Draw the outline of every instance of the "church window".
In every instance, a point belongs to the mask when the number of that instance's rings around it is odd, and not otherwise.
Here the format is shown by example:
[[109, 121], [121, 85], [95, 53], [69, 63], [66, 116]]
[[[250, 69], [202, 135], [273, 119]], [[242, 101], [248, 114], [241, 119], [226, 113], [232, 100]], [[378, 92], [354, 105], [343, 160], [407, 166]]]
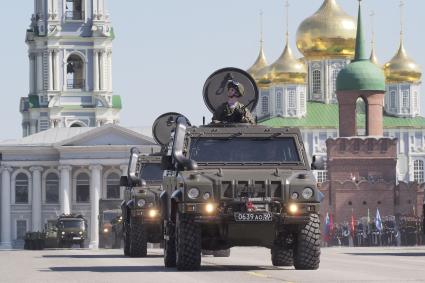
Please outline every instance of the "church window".
[[415, 160], [414, 163], [414, 181], [418, 182], [419, 183], [423, 183], [424, 181], [424, 162], [421, 160]]
[[89, 202], [90, 198], [90, 183], [88, 174], [84, 173], [81, 173], [77, 176], [76, 181], [76, 201], [79, 202]]
[[296, 108], [296, 94], [295, 89], [291, 88], [292, 89], [288, 89], [288, 107], [289, 109], [293, 109]]
[[59, 179], [57, 174], [55, 173], [49, 173], [46, 178], [46, 203], [53, 204], [59, 203]]
[[24, 173], [20, 173], [16, 176], [15, 183], [15, 203], [18, 204], [27, 204], [28, 202], [29, 196], [28, 198], [29, 190], [29, 183], [28, 176]]
[[65, 16], [67, 20], [81, 20], [84, 18], [82, 0], [66, 0], [66, 14]]
[[391, 91], [390, 94], [390, 108], [396, 108], [396, 93], [395, 91]]
[[81, 89], [83, 88], [85, 83], [84, 78], [84, 63], [80, 56], [76, 55], [77, 54], [73, 54], [68, 57], [67, 64], [67, 71], [66, 69], [67, 77], [67, 88], [70, 89]]
[[265, 115], [269, 113], [269, 97], [267, 95], [263, 95], [262, 98], [261, 105], [262, 103], [261, 114]]
[[26, 232], [27, 232], [27, 220], [17, 220], [16, 223], [16, 239], [19, 240], [24, 240]]
[[314, 70], [312, 74], [312, 78], [313, 78], [312, 82], [313, 90], [313, 94], [320, 94], [321, 92], [321, 74], [320, 70]]
[[336, 95], [336, 85], [337, 77], [340, 71], [339, 69], [333, 69], [332, 74], [332, 99], [335, 99]]
[[282, 89], [277, 89], [276, 92], [276, 112], [277, 112], [281, 113], [282, 111], [283, 106], [282, 103]]
[[300, 100], [300, 109], [303, 113], [305, 110], [305, 97], [304, 92], [300, 92], [299, 96]]
[[120, 176], [116, 173], [112, 173], [108, 175], [107, 180], [107, 192], [106, 190], [107, 195], [107, 199], [120, 199]]
[[409, 106], [409, 91], [407, 90], [403, 90], [402, 93], [402, 107], [404, 108], [408, 108]]

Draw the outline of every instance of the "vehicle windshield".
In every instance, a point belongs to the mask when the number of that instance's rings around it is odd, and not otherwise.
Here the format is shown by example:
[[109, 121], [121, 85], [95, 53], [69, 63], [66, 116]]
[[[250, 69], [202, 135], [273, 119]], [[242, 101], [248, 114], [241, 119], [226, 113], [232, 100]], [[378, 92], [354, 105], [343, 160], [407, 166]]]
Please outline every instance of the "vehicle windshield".
[[120, 213], [116, 212], [111, 212], [112, 211], [108, 212], [104, 212], [103, 214], [103, 218], [104, 222], [113, 222], [111, 221], [118, 217]]
[[300, 159], [294, 138], [290, 137], [286, 137], [282, 138], [255, 139], [251, 138], [230, 138], [224, 139], [202, 138], [192, 139], [189, 154], [191, 159], [197, 162], [211, 163], [216, 162], [243, 163], [296, 163], [300, 162]]
[[163, 172], [160, 166], [160, 164], [144, 164], [141, 171], [141, 178], [145, 180], [146, 181], [155, 181], [162, 180], [163, 176]]
[[80, 220], [62, 220], [61, 222], [60, 220], [59, 226], [62, 228], [74, 228], [83, 229], [85, 228], [84, 221]]

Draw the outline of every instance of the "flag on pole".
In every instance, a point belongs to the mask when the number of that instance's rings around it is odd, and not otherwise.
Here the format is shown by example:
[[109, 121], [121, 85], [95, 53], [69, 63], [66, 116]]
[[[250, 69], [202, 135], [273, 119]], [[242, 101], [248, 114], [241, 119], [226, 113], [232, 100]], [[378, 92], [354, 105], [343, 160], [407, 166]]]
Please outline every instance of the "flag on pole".
[[329, 227], [330, 220], [329, 215], [329, 214], [327, 211], [325, 219], [324, 232], [324, 239], [325, 241], [329, 241], [330, 239], [329, 230], [330, 232]]
[[375, 220], [375, 225], [377, 230], [380, 231], [383, 229], [383, 226], [379, 211], [379, 209], [377, 208]]

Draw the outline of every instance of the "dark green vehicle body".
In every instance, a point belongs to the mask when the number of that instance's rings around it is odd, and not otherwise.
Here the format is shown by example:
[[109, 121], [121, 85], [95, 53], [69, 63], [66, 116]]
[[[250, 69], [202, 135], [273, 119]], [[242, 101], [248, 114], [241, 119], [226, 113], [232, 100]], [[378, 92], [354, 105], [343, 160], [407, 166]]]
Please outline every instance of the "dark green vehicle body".
[[121, 248], [122, 234], [118, 231], [123, 229], [117, 229], [117, 226], [122, 226], [120, 221], [122, 212], [121, 207], [122, 200], [116, 199], [100, 199], [99, 202], [99, 248]]
[[[161, 195], [161, 203], [164, 226], [164, 260], [167, 267], [177, 266], [178, 270], [195, 270], [200, 268], [201, 258], [201, 250], [224, 250], [234, 246], [261, 246], [271, 249], [272, 263], [277, 266], [285, 266], [294, 265], [296, 269], [317, 269], [320, 261], [320, 244], [319, 207], [322, 197], [310, 168], [299, 129], [293, 128], [270, 128], [256, 125], [238, 124], [220, 124], [197, 127], [188, 126], [185, 119], [179, 117], [176, 123], [176, 127], [169, 145], [167, 154], [164, 158], [164, 166], [168, 169], [164, 172], [163, 185], [164, 191]], [[296, 211], [290, 212], [290, 208], [297, 207]]]
[[62, 215], [58, 217], [57, 222], [57, 229], [58, 247], [61, 248], [65, 247], [70, 248], [75, 244], [82, 248], [85, 246], [85, 242], [88, 235], [87, 221], [80, 215], [69, 214], [71, 215]]
[[[162, 240], [162, 233], [159, 203], [159, 198], [162, 188], [162, 180], [161, 155], [152, 155], [148, 156], [142, 155], [138, 155], [134, 158], [138, 161], [132, 166], [136, 166], [136, 174], [129, 177], [125, 176], [121, 176], [121, 185], [126, 186], [125, 196], [121, 206], [122, 211], [124, 247], [124, 255], [134, 257], [143, 257], [147, 255], [147, 243], [160, 243]], [[132, 158], [130, 158], [129, 170], [131, 168]]]

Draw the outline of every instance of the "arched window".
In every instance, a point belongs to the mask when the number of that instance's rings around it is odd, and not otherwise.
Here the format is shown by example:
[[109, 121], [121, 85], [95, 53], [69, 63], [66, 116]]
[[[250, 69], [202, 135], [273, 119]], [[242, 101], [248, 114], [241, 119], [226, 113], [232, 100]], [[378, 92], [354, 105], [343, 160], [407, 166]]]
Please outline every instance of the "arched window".
[[83, 88], [85, 84], [84, 77], [84, 63], [82, 59], [79, 55], [73, 54], [68, 57], [67, 62], [67, 88], [70, 89], [81, 89]]
[[366, 135], [367, 119], [367, 109], [366, 111], [367, 106], [363, 98], [359, 97], [356, 102], [356, 114], [357, 124], [356, 122], [357, 130], [357, 134], [358, 136], [362, 135]]
[[66, 13], [65, 18], [68, 20], [81, 20], [84, 18], [83, 9], [82, 0], [66, 0]]
[[339, 69], [334, 69], [332, 72], [332, 99], [335, 99], [336, 97], [336, 85], [337, 77], [340, 71]]
[[27, 204], [28, 202], [29, 196], [28, 198], [29, 190], [29, 183], [28, 176], [24, 173], [20, 173], [16, 176], [15, 183], [15, 203], [18, 204]]
[[320, 70], [314, 70], [312, 74], [312, 78], [313, 94], [320, 94], [321, 92], [321, 74]]
[[46, 177], [46, 187], [45, 185], [46, 191], [46, 203], [53, 204], [59, 203], [59, 179], [57, 174], [55, 173], [49, 173]]
[[390, 108], [392, 109], [396, 108], [396, 93], [395, 91], [391, 91], [390, 94]]
[[424, 181], [424, 162], [421, 160], [415, 160], [414, 163], [414, 181], [418, 182], [419, 183], [423, 183]]
[[107, 199], [120, 199], [120, 176], [116, 173], [110, 173], [107, 178], [106, 191], [106, 195]]
[[276, 112], [281, 113], [282, 113], [282, 106], [283, 108], [282, 101], [282, 89], [278, 89], [277, 91], [276, 89]]
[[402, 107], [404, 108], [408, 108], [409, 106], [409, 90], [403, 90], [402, 93]]
[[89, 175], [86, 173], [81, 173], [77, 176], [76, 181], [76, 201], [79, 202], [89, 202], [90, 200], [90, 184]]
[[262, 114], [264, 115], [269, 114], [269, 97], [267, 95], [263, 95], [261, 99], [262, 108], [260, 109], [262, 110], [261, 113]]

